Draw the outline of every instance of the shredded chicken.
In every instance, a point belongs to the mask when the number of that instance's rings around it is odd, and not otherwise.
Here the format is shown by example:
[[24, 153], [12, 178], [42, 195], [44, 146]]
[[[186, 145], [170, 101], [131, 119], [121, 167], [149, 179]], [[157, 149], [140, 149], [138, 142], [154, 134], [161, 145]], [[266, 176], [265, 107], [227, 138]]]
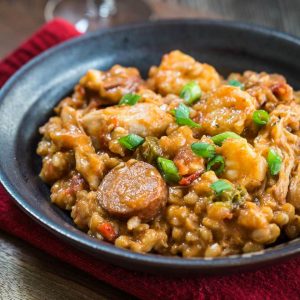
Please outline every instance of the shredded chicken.
[[278, 151], [282, 158], [282, 164], [281, 169], [278, 175], [278, 180], [268, 179], [266, 192], [276, 199], [280, 203], [285, 203], [288, 191], [293, 168], [295, 167], [295, 162], [300, 153], [300, 137], [296, 134], [299, 130], [300, 122], [299, 118], [300, 110], [300, 106], [297, 104], [291, 104], [290, 106], [282, 105], [277, 106], [271, 113], [269, 123], [265, 128], [261, 130], [254, 142], [256, 149], [266, 157], [269, 148], [272, 147]]

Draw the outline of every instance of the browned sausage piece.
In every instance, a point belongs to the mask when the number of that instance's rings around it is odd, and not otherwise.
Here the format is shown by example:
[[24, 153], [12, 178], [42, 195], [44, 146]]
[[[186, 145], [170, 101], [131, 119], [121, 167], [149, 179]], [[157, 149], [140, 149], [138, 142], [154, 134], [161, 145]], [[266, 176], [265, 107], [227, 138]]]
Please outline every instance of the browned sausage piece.
[[160, 210], [166, 203], [168, 194], [168, 190], [165, 182], [156, 168], [149, 164], [141, 161], [131, 160], [121, 166], [117, 166], [106, 175], [103, 180], [98, 189], [97, 196], [100, 204], [110, 215], [126, 219], [137, 215], [142, 221], [148, 221], [152, 219], [158, 214]]

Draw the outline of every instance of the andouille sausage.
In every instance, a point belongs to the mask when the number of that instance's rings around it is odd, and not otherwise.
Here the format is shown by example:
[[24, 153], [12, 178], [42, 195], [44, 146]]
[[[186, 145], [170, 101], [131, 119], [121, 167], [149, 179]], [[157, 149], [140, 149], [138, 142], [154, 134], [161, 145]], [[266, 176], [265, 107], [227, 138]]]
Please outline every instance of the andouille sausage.
[[131, 160], [122, 165], [116, 167], [105, 176], [97, 191], [97, 197], [100, 205], [104, 209], [111, 215], [120, 218], [127, 219], [133, 216], [137, 216], [144, 221], [148, 221], [154, 218], [166, 204], [168, 195], [168, 190], [165, 182], [156, 168], [146, 162]]

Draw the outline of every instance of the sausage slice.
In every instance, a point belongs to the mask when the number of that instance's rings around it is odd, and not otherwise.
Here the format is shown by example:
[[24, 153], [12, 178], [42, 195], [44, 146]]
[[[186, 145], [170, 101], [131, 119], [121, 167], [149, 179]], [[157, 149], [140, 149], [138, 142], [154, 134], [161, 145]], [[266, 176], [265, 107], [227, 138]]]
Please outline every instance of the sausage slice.
[[97, 196], [100, 206], [111, 215], [120, 218], [127, 219], [133, 216], [138, 216], [141, 220], [146, 221], [153, 219], [166, 204], [168, 195], [168, 190], [165, 182], [156, 168], [146, 162], [131, 160], [121, 166], [117, 166], [106, 175], [100, 185], [97, 192]]

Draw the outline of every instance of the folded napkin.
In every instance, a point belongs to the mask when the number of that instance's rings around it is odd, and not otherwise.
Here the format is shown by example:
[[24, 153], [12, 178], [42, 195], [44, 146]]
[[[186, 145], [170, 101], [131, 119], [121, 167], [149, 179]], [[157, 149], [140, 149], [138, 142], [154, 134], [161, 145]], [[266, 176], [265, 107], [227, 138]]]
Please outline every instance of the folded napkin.
[[[300, 299], [300, 258], [294, 258], [286, 262], [262, 268], [256, 271], [231, 274], [226, 276], [214, 276], [196, 275], [188, 277], [172, 278], [167, 276], [147, 274], [125, 270], [94, 258], [61, 241], [51, 233], [36, 223], [19, 209], [0, 185], [0, 229], [12, 234], [26, 241], [49, 254], [82, 270], [99, 279], [142, 299], [264, 299]], [[64, 20], [57, 19], [45, 25], [26, 42], [10, 55], [0, 62], [0, 86], [18, 69], [32, 58], [48, 48], [68, 39], [79, 35], [75, 28]]]

